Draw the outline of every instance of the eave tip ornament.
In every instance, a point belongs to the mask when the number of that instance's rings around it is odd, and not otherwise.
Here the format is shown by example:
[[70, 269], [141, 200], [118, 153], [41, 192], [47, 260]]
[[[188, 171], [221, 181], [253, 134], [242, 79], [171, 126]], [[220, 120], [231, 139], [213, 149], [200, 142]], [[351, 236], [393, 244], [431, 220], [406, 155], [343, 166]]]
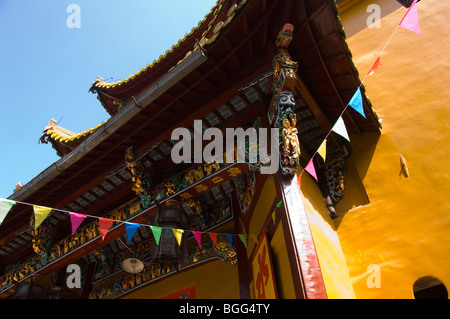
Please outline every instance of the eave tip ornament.
[[286, 49], [289, 45], [293, 37], [293, 33], [294, 27], [292, 24], [286, 23], [283, 27], [281, 31], [279, 33], [276, 40], [276, 46], [279, 48]]

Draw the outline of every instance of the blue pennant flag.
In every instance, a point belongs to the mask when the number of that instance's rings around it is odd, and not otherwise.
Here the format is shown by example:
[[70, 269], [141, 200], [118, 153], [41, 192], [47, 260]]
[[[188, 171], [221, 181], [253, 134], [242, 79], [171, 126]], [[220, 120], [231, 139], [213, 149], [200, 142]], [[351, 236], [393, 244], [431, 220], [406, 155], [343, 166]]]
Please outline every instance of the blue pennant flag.
[[232, 234], [228, 234], [227, 232], [226, 236], [227, 236], [230, 247], [233, 247], [233, 236]]
[[140, 224], [135, 223], [131, 223], [127, 222], [125, 224], [126, 232], [128, 240], [128, 241], [132, 241], [131, 240], [137, 230], [140, 226]]
[[362, 115], [365, 119], [366, 118], [365, 113], [364, 115], [362, 96], [361, 93], [359, 86], [357, 90], [351, 99], [349, 103], [349, 105]]

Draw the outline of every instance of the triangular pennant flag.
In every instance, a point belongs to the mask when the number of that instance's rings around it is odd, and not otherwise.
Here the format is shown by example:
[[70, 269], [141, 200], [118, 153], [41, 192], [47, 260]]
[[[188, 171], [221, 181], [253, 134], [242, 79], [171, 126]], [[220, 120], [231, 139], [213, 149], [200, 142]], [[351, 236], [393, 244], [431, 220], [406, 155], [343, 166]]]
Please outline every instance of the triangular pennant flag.
[[318, 181], [315, 169], [313, 162], [313, 161], [312, 157], [311, 159], [306, 166], [305, 169], [311, 176], [315, 178], [316, 181]]
[[128, 242], [132, 239], [135, 233], [140, 226], [140, 224], [135, 223], [125, 222], [125, 226]]
[[273, 224], [275, 224], [276, 218], [275, 212], [277, 211], [274, 210], [271, 216], [272, 218]]
[[15, 201], [13, 201], [6, 199], [0, 198], [0, 225], [1, 225], [4, 219], [12, 207], [15, 203]]
[[402, 19], [398, 26], [400, 26], [416, 33], [419, 35], [421, 35], [419, 24], [417, 8], [416, 6], [417, 0], [414, 0], [410, 7], [408, 9], [405, 15]]
[[225, 234], [228, 240], [230, 248], [231, 247], [233, 247], [233, 235], [231, 234], [227, 234], [229, 233]]
[[345, 124], [342, 118], [342, 116], [340, 116], [333, 127], [332, 130], [333, 131], [345, 138], [350, 142], [350, 141], [346, 128]]
[[99, 218], [99, 223], [100, 231], [102, 235], [102, 239], [103, 241], [108, 231], [112, 225], [114, 221], [114, 220], [103, 218]]
[[200, 248], [201, 248], [201, 232], [195, 231], [191, 231]]
[[381, 67], [381, 56], [379, 55], [375, 61], [373, 65], [369, 71], [367, 75], [371, 76], [372, 75], [373, 75], [378, 68]]
[[297, 183], [300, 190], [301, 185], [301, 182], [302, 174], [301, 174], [299, 175], [298, 175], [297, 179]]
[[33, 205], [34, 214], [35, 220], [35, 229], [37, 229], [41, 223], [42, 223], [52, 210], [51, 208], [38, 206]]
[[364, 117], [366, 117], [364, 112], [363, 105], [362, 97], [360, 88], [359, 86], [357, 90], [351, 99], [349, 103], [349, 105], [353, 108]]
[[279, 208], [279, 206], [280, 208], [283, 202], [281, 199], [277, 204], [276, 206]]
[[72, 235], [74, 234], [80, 225], [87, 216], [86, 215], [70, 212], [69, 212], [71, 224], [72, 230]]
[[210, 232], [208, 233], [215, 246], [217, 246], [217, 233], [212, 233]]
[[241, 241], [242, 241], [246, 248], [247, 246], [247, 238], [245, 234], [239, 234], [239, 237]]
[[162, 227], [156, 226], [151, 226], [151, 229], [155, 239], [156, 243], [159, 245], [161, 235]]
[[181, 242], [182, 236], [184, 232], [184, 230], [180, 229], [172, 229], [174, 235], [177, 241], [179, 246], [181, 245]]
[[317, 151], [318, 154], [322, 157], [324, 162], [326, 162], [326, 145], [327, 141], [325, 138], [322, 143], [319, 147]]

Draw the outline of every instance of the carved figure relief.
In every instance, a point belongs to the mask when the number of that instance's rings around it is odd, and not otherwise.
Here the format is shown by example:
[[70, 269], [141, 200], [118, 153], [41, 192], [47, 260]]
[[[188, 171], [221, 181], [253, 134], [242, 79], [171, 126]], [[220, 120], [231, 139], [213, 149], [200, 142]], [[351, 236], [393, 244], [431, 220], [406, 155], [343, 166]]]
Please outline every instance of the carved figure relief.
[[292, 60], [287, 50], [288, 45], [292, 39], [293, 29], [293, 25], [286, 23], [276, 39], [276, 44], [278, 48], [278, 53], [275, 57], [272, 64], [274, 69], [272, 87], [273, 95], [271, 104], [269, 108], [269, 121], [280, 130], [280, 167], [283, 174], [288, 175], [294, 175], [299, 164], [300, 155], [300, 145], [298, 135], [298, 131], [296, 127], [297, 121], [294, 111], [295, 107], [295, 100], [293, 92], [297, 82], [296, 73], [298, 67], [298, 63]]
[[127, 167], [130, 171], [132, 176], [132, 180], [134, 184], [132, 188], [135, 193], [143, 199], [147, 197], [149, 193], [152, 183], [147, 169], [140, 161], [136, 161], [134, 152], [133, 151], [133, 146], [130, 147], [125, 150], [125, 162]]

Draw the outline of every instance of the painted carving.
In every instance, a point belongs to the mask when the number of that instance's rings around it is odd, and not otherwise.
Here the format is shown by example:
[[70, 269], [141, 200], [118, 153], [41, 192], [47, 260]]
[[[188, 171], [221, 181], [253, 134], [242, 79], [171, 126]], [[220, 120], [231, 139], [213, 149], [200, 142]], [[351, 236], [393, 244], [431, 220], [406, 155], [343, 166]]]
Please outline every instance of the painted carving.
[[292, 60], [287, 51], [287, 48], [292, 38], [293, 26], [290, 24], [285, 24], [278, 36], [276, 42], [278, 49], [278, 53], [273, 62], [274, 69], [272, 87], [273, 94], [271, 104], [269, 108], [268, 116], [270, 123], [279, 129], [280, 137], [280, 167], [283, 174], [288, 175], [294, 175], [299, 165], [300, 153], [300, 145], [298, 135], [298, 131], [296, 127], [297, 121], [294, 111], [295, 107], [295, 100], [293, 92], [296, 85], [296, 72], [298, 67], [298, 63]]
[[328, 188], [328, 191], [334, 203], [336, 203], [340, 201], [344, 194], [345, 184], [345, 163], [343, 159], [342, 159], [337, 162], [326, 166], [325, 167], [324, 175], [326, 180], [326, 184]]
[[133, 151], [134, 146], [128, 147], [125, 152], [125, 162], [127, 167], [130, 171], [132, 176], [132, 180], [134, 184], [132, 188], [138, 196], [142, 199], [148, 197], [152, 184], [147, 168], [140, 161], [136, 161], [135, 155]]
[[331, 164], [326, 165], [324, 171], [324, 175], [327, 188], [328, 194], [325, 198], [326, 203], [329, 214], [333, 219], [337, 217], [336, 209], [335, 208], [335, 204], [341, 200], [344, 195], [345, 183], [345, 162], [342, 158], [339, 161]]
[[237, 199], [242, 213], [244, 214], [248, 212], [255, 192], [255, 171], [249, 171], [244, 174], [237, 177], [232, 180], [236, 188]]

